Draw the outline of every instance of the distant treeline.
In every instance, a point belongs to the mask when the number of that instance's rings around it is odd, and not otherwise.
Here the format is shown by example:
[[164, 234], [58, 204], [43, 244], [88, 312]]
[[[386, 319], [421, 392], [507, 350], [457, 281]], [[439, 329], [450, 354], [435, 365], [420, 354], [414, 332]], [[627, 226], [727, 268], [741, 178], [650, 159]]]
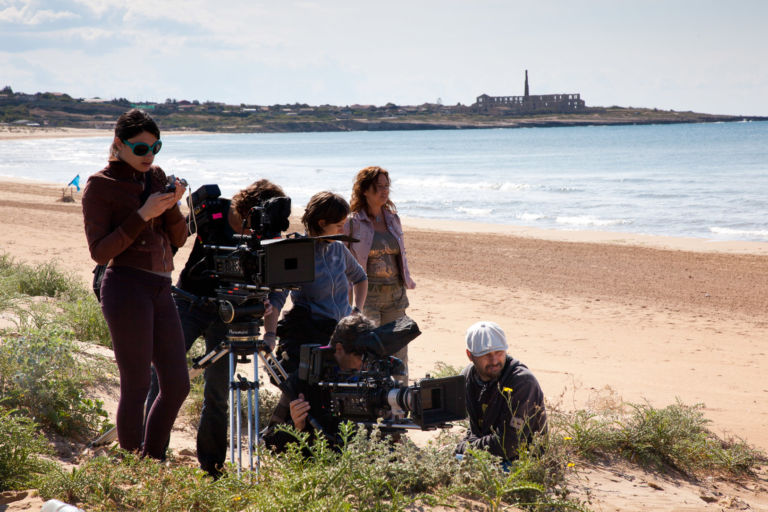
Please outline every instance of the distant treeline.
[[342, 131], [369, 130], [445, 129], [533, 126], [560, 126], [610, 124], [638, 124], [762, 120], [767, 118], [716, 115], [648, 109], [613, 107], [587, 107], [585, 111], [569, 114], [516, 115], [478, 112], [472, 107], [459, 104], [452, 106], [430, 103], [414, 106], [400, 106], [390, 103], [383, 106], [363, 105], [339, 106], [328, 105], [314, 106], [299, 103], [267, 106], [239, 104], [233, 105], [209, 101], [205, 102], [169, 99], [161, 103], [136, 103], [124, 98], [108, 100], [74, 98], [66, 94], [49, 92], [30, 94], [15, 92], [7, 85], [0, 93], [0, 123], [5, 125], [108, 129], [112, 128], [117, 117], [129, 108], [136, 107], [150, 112], [163, 130], [179, 130], [244, 133], [257, 132]]

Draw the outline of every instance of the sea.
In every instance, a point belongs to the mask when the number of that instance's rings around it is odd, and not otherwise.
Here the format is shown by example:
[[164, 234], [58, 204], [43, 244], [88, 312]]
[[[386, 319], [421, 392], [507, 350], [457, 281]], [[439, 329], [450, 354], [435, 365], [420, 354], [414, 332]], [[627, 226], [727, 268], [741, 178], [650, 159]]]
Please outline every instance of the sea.
[[[349, 198], [356, 171], [373, 164], [388, 169], [392, 180], [391, 197], [402, 217], [471, 221], [551, 229], [608, 231], [717, 240], [768, 241], [768, 122], [728, 123], [364, 132], [252, 134], [169, 134], [162, 137], [164, 144], [155, 161], [168, 173], [187, 179], [192, 191], [205, 184], [217, 184], [226, 198], [257, 179], [266, 178], [282, 186], [296, 207], [302, 207], [315, 192], [328, 189]], [[111, 137], [0, 140], [0, 176], [66, 184], [79, 174], [81, 183], [105, 165]]]

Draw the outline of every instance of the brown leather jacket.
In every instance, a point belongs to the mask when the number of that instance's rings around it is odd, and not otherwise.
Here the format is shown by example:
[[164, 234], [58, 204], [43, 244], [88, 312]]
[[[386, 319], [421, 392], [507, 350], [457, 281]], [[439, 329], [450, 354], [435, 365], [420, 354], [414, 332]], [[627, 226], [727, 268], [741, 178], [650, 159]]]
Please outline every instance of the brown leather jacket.
[[[184, 218], [176, 204], [160, 216], [145, 222], [138, 213], [145, 182], [144, 174], [122, 161], [110, 161], [106, 167], [89, 178], [82, 197], [85, 231], [91, 256], [96, 263], [114, 266], [129, 266], [155, 272], [170, 272], [173, 268], [173, 247], [181, 247], [187, 239], [187, 229]], [[167, 181], [165, 173], [157, 166], [151, 166], [150, 193], [161, 191]]]

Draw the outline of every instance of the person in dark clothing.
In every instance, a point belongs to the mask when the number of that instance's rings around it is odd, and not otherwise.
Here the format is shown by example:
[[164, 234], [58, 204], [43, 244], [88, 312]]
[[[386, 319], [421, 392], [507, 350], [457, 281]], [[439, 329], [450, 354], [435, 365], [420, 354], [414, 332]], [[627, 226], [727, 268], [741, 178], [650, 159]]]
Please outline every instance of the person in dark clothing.
[[[159, 128], [153, 119], [143, 111], [133, 109], [121, 115], [116, 123], [107, 166], [89, 178], [82, 197], [85, 232], [91, 256], [98, 265], [108, 265], [101, 284], [100, 295], [101, 308], [108, 326], [120, 375], [120, 395], [116, 418], [117, 435], [121, 448], [159, 459], [163, 459], [175, 418], [189, 390], [181, 326], [171, 295], [172, 246], [181, 247], [187, 239], [187, 230], [177, 202], [186, 190], [180, 180], [174, 180], [175, 191], [165, 191], [168, 180], [162, 169], [154, 165], [154, 157], [162, 147]], [[159, 394], [143, 425], [142, 409], [150, 384], [150, 365], [156, 367], [159, 380]]]
[[[317, 387], [309, 386], [298, 378], [298, 370], [290, 374], [288, 381], [292, 393], [283, 392], [264, 432], [263, 439], [266, 445], [276, 451], [283, 451], [288, 443], [296, 441], [295, 437], [289, 433], [275, 428], [279, 425], [291, 425], [298, 431], [310, 433], [310, 442], [319, 434], [307, 420], [310, 414], [315, 418], [332, 446], [336, 446], [341, 418], [327, 411], [322, 398], [324, 392]], [[333, 348], [333, 355], [337, 366], [335, 370], [339, 376], [345, 376], [349, 382], [354, 382], [357, 378], [363, 362], [363, 356], [354, 350], [354, 342], [360, 336], [374, 330], [375, 324], [361, 314], [355, 313], [341, 319], [332, 333], [329, 346]]]
[[[208, 245], [236, 246], [242, 243], [234, 238], [234, 234], [250, 234], [251, 230], [243, 224], [243, 219], [247, 219], [250, 209], [273, 197], [285, 197], [282, 187], [262, 178], [234, 195], [232, 199], [218, 198], [206, 201], [204, 215], [198, 214], [197, 223], [192, 218], [189, 223], [196, 235], [192, 250], [184, 268], [180, 274], [177, 287], [201, 298], [214, 297], [219, 280], [210, 276], [207, 261], [208, 252], [203, 246]], [[201, 468], [212, 476], [219, 476], [226, 457], [227, 443], [229, 380], [228, 357], [223, 357], [206, 368], [202, 410], [197, 435], [197, 455]], [[181, 298], [176, 298], [176, 306], [181, 322], [186, 350], [190, 349], [198, 337], [204, 337], [206, 354], [216, 348], [226, 337], [228, 328], [219, 317], [216, 304], [209, 302], [194, 302]], [[156, 397], [157, 383], [153, 373], [152, 387], [147, 397], [147, 411]], [[267, 332], [263, 337], [273, 348], [275, 343], [275, 332]], [[268, 302], [264, 305], [268, 313], [271, 307]]]
[[547, 433], [547, 421], [543, 393], [536, 378], [524, 364], [508, 355], [506, 338], [502, 329], [495, 322], [481, 321], [469, 327], [466, 337], [468, 358], [473, 362], [462, 371], [466, 381], [466, 401], [470, 427], [464, 440], [457, 445], [456, 454], [463, 454], [469, 448], [486, 450], [507, 462], [517, 459], [519, 446], [530, 443], [535, 433]]

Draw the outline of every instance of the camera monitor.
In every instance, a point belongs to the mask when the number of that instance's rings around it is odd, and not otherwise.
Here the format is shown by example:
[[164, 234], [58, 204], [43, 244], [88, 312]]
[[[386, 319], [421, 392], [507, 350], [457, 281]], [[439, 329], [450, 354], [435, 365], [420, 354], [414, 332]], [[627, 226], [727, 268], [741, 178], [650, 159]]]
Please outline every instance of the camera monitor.
[[261, 247], [264, 252], [262, 284], [269, 287], [291, 286], [314, 281], [314, 240], [305, 238], [288, 238], [286, 239], [262, 240]]
[[415, 396], [417, 404], [414, 410], [413, 419], [420, 426], [439, 425], [466, 418], [465, 389], [465, 378], [461, 375], [443, 378], [423, 379], [419, 382]]

